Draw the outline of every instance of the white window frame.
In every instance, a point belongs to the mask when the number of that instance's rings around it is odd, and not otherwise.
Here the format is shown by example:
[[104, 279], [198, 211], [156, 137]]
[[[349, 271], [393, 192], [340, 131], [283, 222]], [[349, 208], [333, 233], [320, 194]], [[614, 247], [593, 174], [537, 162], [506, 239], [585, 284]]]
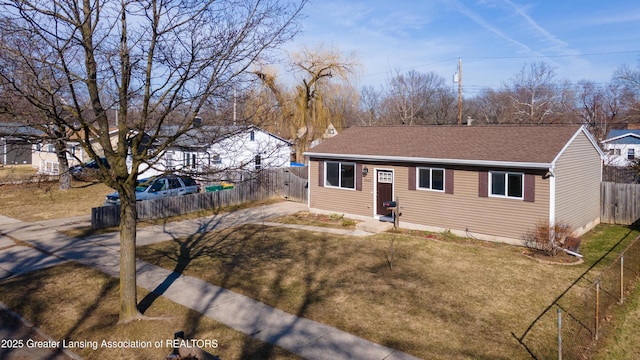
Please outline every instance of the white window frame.
[[222, 162], [222, 160], [220, 154], [215, 154], [215, 153], [210, 155], [211, 163], [212, 164], [221, 164]]
[[[488, 192], [488, 197], [503, 198], [520, 200], [524, 200], [524, 173], [517, 172], [499, 171], [489, 171]], [[509, 175], [516, 175], [520, 176], [521, 180], [520, 182], [521, 186], [521, 197], [511, 196], [508, 195], [509, 183]], [[498, 175], [496, 174], [501, 174], [504, 178], [504, 188], [505, 192], [504, 195], [498, 194], [492, 194], [492, 187], [494, 175]]]
[[262, 155], [258, 153], [254, 157], [254, 169], [257, 170], [261, 170], [263, 167], [263, 163], [262, 165], [263, 160]]
[[627, 160], [635, 160], [636, 156], [635, 155], [635, 148], [629, 148], [627, 151]]
[[[444, 168], [420, 167], [416, 168], [416, 189], [420, 190], [427, 191], [439, 192], [444, 193], [446, 188], [446, 172]], [[442, 189], [433, 189], [433, 170], [442, 171]], [[420, 186], [420, 176], [421, 170], [429, 170], [429, 186], [428, 188]]]
[[[324, 183], [325, 187], [331, 188], [348, 190], [355, 191], [356, 189], [357, 176], [356, 171], [356, 164], [351, 162], [331, 161], [325, 161], [324, 166]], [[349, 165], [353, 166], [354, 177], [353, 182], [353, 188], [347, 187], [342, 187], [342, 165]], [[338, 186], [330, 185], [327, 180], [328, 170], [328, 163], [338, 164]]]
[[393, 183], [393, 172], [389, 171], [377, 171], [377, 183]]
[[186, 169], [195, 169], [199, 167], [199, 157], [197, 152], [183, 152], [182, 167]]

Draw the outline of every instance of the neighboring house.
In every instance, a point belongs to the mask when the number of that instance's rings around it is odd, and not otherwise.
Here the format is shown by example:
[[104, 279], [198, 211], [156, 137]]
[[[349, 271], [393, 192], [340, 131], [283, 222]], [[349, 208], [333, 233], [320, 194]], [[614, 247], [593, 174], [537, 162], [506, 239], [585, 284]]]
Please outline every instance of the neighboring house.
[[348, 129], [305, 153], [309, 160], [309, 207], [311, 212], [340, 213], [362, 219], [382, 218], [390, 212], [382, 206], [384, 202], [398, 199], [401, 213], [400, 226], [406, 228], [440, 231], [449, 230], [458, 235], [519, 244], [523, 235], [539, 222], [566, 223], [574, 229], [577, 237], [600, 222], [600, 189], [603, 153], [585, 127], [577, 126], [509, 126], [463, 127], [441, 126], [361, 127]]
[[[33, 146], [32, 161], [34, 167], [38, 168], [38, 172], [44, 174], [55, 175], [59, 174], [59, 162], [54, 145], [47, 141], [41, 141]], [[69, 167], [92, 161], [93, 160], [88, 153], [85, 152], [77, 137], [72, 137], [67, 143], [67, 159], [69, 163]], [[109, 132], [109, 138], [112, 147], [116, 147], [118, 139], [118, 129], [113, 128]], [[92, 145], [98, 157], [104, 157], [104, 151], [95, 141]], [[162, 172], [155, 172], [151, 170], [145, 176], [157, 175]], [[131, 157], [130, 153], [126, 160], [130, 170], [131, 166]], [[146, 164], [141, 167], [146, 170]]]
[[33, 144], [38, 142], [38, 140], [43, 134], [43, 132], [32, 127], [16, 123], [0, 123], [0, 164], [4, 165], [17, 164], [32, 164], [32, 148]]
[[[219, 170], [254, 170], [265, 168], [290, 167], [291, 149], [291, 143], [283, 139], [255, 126], [245, 127], [223, 127], [201, 126], [192, 129], [177, 139], [162, 155], [155, 160], [150, 161], [152, 168], [142, 164], [140, 170], [142, 177], [148, 177], [170, 172], [204, 173]], [[38, 167], [40, 173], [49, 174], [59, 174], [59, 166], [54, 146], [45, 142], [34, 146], [33, 157], [33, 166]], [[91, 160], [89, 156], [85, 154], [78, 142], [68, 141], [68, 158], [70, 167]], [[163, 134], [168, 135], [175, 134], [178, 128], [167, 126], [162, 129]], [[117, 143], [118, 129], [109, 132], [112, 145]], [[127, 164], [131, 167], [131, 160], [130, 155], [127, 159]], [[99, 149], [95, 149], [99, 157], [103, 154]]]
[[611, 130], [602, 142], [603, 147], [606, 154], [605, 163], [608, 165], [619, 167], [625, 167], [630, 165], [636, 158], [640, 158], [640, 130]]
[[[32, 157], [32, 166], [38, 169], [38, 172], [42, 174], [53, 175], [58, 175], [60, 172], [59, 160], [54, 145], [44, 140], [33, 145], [31, 157]], [[67, 158], [69, 167], [81, 164], [86, 161], [91, 160], [84, 152], [79, 142], [75, 141], [67, 141]]]
[[[192, 129], [178, 138], [174, 144], [166, 151], [154, 167], [159, 170], [176, 171], [183, 171], [193, 173], [202, 173], [219, 172], [236, 173], [259, 170], [265, 168], [278, 168], [290, 166], [291, 152], [292, 143], [256, 126], [241, 127], [237, 126], [199, 126]], [[170, 128], [166, 128], [166, 132], [171, 133]]]
[[338, 133], [336, 129], [332, 123], [330, 123], [325, 130], [321, 138], [316, 139], [311, 143], [310, 147], [312, 148], [318, 145], [323, 141], [326, 139], [336, 136]]

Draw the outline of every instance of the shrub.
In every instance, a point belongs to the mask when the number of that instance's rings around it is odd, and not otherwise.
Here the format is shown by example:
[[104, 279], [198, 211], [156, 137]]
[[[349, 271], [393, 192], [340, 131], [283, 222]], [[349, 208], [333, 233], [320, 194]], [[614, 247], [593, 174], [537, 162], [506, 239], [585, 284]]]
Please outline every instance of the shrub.
[[344, 214], [331, 213], [329, 216], [330, 219], [336, 221], [336, 220], [340, 220], [344, 218]]
[[348, 227], [352, 226], [356, 224], [356, 221], [355, 221], [351, 219], [343, 218], [341, 222], [341, 225], [344, 227]]
[[523, 235], [522, 239], [527, 247], [541, 251], [550, 256], [556, 256], [559, 250], [563, 248], [573, 231], [570, 226], [565, 223], [561, 222], [556, 223], [552, 228], [547, 221], [539, 221], [533, 230], [529, 230]]

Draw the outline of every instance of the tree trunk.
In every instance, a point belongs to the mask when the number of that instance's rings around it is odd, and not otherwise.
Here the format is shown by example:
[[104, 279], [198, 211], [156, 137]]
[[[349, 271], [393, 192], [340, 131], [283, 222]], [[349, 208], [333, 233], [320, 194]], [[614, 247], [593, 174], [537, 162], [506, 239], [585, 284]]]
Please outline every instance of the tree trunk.
[[56, 153], [59, 165], [59, 190], [70, 190], [71, 186], [70, 176], [69, 171], [69, 163], [67, 157], [67, 151], [66, 142], [64, 139], [58, 138], [55, 142]]
[[120, 212], [120, 295], [121, 304], [119, 323], [128, 323], [134, 320], [142, 318], [142, 316], [138, 310], [137, 305], [136, 257], [136, 244], [137, 212], [135, 194], [135, 183], [131, 186], [127, 186], [126, 190], [120, 192], [121, 207]]

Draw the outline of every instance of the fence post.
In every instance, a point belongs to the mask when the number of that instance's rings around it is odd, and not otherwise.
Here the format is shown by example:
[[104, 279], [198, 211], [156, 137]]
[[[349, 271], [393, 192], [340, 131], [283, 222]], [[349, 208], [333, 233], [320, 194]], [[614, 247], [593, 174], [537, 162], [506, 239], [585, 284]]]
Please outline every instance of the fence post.
[[624, 304], [624, 252], [623, 252], [620, 257], [620, 304]]
[[599, 278], [596, 282], [595, 306], [595, 330], [594, 332], [595, 336], [595, 340], [598, 340], [598, 336], [599, 318], [599, 300], [600, 284], [600, 280]]
[[559, 306], [557, 310], [558, 322], [558, 360], [562, 360], [562, 311], [560, 307]]

